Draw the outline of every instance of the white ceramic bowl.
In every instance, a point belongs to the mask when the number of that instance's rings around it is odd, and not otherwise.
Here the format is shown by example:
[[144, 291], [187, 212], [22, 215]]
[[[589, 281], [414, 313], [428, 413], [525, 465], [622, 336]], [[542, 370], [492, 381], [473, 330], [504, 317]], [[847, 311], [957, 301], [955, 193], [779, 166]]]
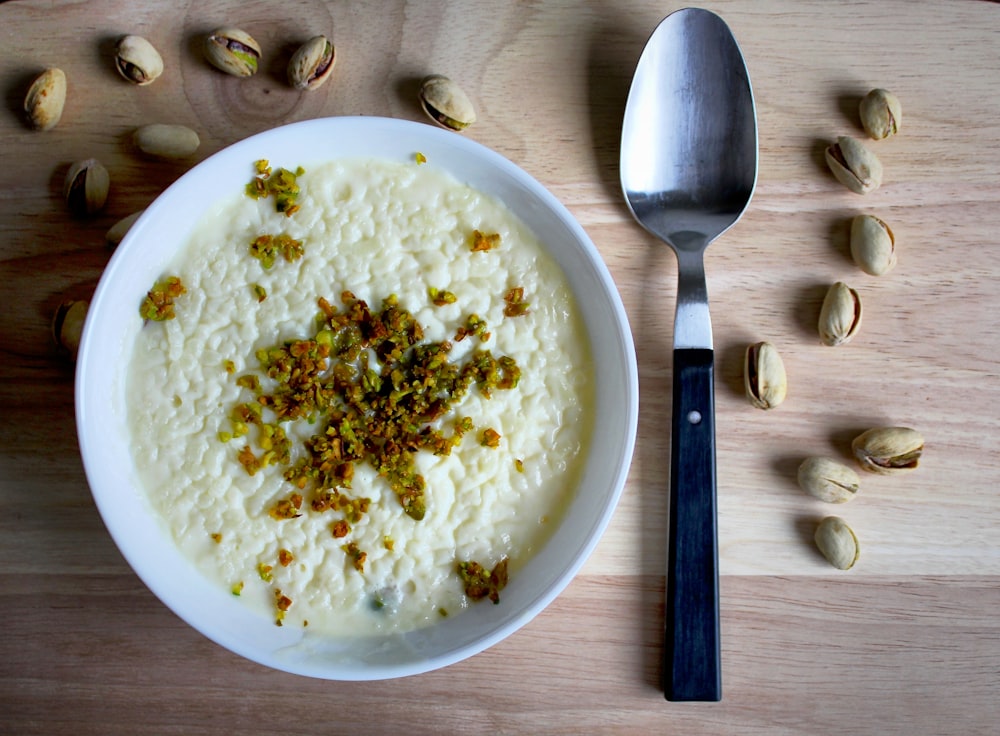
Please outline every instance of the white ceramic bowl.
[[[92, 299], [79, 354], [76, 378], [76, 413], [81, 453], [95, 502], [109, 531], [128, 563], [159, 599], [194, 628], [227, 649], [262, 664], [298, 674], [336, 680], [372, 680], [416, 674], [459, 661], [492, 646], [530, 621], [565, 588], [595, 547], [611, 517], [624, 486], [633, 451], [638, 409], [638, 383], [632, 338], [620, 297], [596, 248], [568, 211], [537, 181], [503, 157], [465, 137], [424, 124], [382, 118], [346, 117], [304, 121], [264, 132], [230, 146], [196, 166], [162, 194], [136, 222], [112, 258]], [[279, 627], [203, 577], [175, 545], [137, 482], [126, 423], [125, 373], [137, 327], [137, 306], [210, 205], [246, 185], [248, 165], [261, 157], [277, 162], [320, 162], [350, 155], [411, 161], [415, 151], [423, 152], [432, 164], [465, 183], [497, 197], [530, 226], [563, 269], [577, 297], [593, 348], [597, 389], [595, 428], [581, 483], [562, 522], [548, 542], [506, 587], [502, 605], [478, 607], [475, 615], [460, 615], [407, 634], [331, 639], [294, 627]]]

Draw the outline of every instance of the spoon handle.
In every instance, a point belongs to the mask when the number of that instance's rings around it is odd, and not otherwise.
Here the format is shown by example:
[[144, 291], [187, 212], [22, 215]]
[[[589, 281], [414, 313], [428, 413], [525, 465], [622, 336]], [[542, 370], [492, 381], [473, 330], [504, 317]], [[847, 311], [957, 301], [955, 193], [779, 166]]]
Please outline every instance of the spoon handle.
[[720, 645], [714, 405], [714, 355], [712, 349], [675, 349], [673, 363], [673, 407], [671, 461], [671, 484], [662, 683], [666, 699], [673, 701], [719, 701], [721, 697], [721, 666]]

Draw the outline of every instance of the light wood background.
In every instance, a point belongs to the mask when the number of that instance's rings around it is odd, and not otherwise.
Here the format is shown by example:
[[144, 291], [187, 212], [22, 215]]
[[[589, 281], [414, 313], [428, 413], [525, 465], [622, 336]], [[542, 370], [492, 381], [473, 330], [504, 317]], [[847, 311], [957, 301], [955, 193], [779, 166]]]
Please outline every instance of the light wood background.
[[[759, 187], [745, 219], [710, 248], [707, 264], [716, 338], [724, 690], [721, 704], [667, 704], [658, 690], [665, 543], [674, 257], [632, 222], [619, 194], [617, 163], [623, 106], [638, 53], [659, 19], [682, 3], [608, 0], [322, 2], [318, 0], [165, 2], [14, 0], [0, 8], [0, 438], [0, 734], [404, 733], [986, 734], [1000, 721], [1000, 316], [1000, 94], [1000, 4], [970, 0], [847, 2], [718, 0], [707, 5], [729, 21], [746, 55], [758, 105], [761, 150]], [[605, 537], [577, 579], [547, 610], [507, 641], [446, 670], [384, 683], [332, 683], [273, 672], [226, 652], [186, 626], [153, 597], [122, 560], [94, 508], [79, 459], [74, 429], [72, 367], [60, 360], [49, 339], [49, 319], [63, 298], [89, 296], [108, 258], [103, 234], [115, 220], [145, 205], [192, 163], [247, 135], [290, 121], [329, 115], [384, 115], [420, 121], [415, 82], [431, 71], [453, 75], [475, 100], [481, 121], [465, 134], [499, 151], [542, 181], [570, 208], [598, 246], [620, 287], [636, 339], [641, 383], [640, 435], [626, 493]], [[803, 495], [794, 485], [795, 466], [808, 453], [845, 457], [855, 433], [875, 424], [913, 425], [928, 438], [921, 469], [903, 478], [865, 476], [863, 493], [847, 506], [832, 508]], [[871, 145], [886, 165], [885, 186], [865, 198], [848, 193], [823, 166], [822, 147], [837, 134], [860, 135], [856, 101], [875, 85], [894, 90], [905, 108], [901, 135]], [[740, 360], [745, 344], [764, 338], [779, 346], [790, 374], [789, 398], [773, 413], [754, 410], [742, 398]], [[207, 67], [198, 50], [198, 36], [221, 23], [242, 26], [264, 44], [266, 60], [258, 77], [238, 81]], [[867, 277], [850, 262], [846, 222], [861, 211], [886, 219], [896, 232], [900, 265], [884, 278]], [[107, 164], [114, 184], [106, 211], [89, 221], [69, 219], [58, 193], [69, 162], [93, 156]], [[820, 346], [814, 327], [825, 286], [839, 278], [859, 288], [867, 308], [855, 342], [837, 349]], [[53, 132], [37, 133], [25, 126], [20, 108], [30, 79], [49, 64], [66, 70], [70, 89], [63, 121]], [[297, 93], [284, 84], [284, 66], [295, 44], [316, 33], [331, 34], [339, 54], [333, 79], [316, 92]], [[183, 123], [199, 130], [203, 146], [189, 163], [144, 161], [127, 144], [133, 128], [151, 122]], [[113, 41], [126, 31], [147, 36], [162, 52], [167, 72], [149, 88], [133, 88], [118, 77], [111, 63]], [[815, 521], [831, 511], [847, 518], [862, 540], [862, 559], [849, 573], [827, 567], [809, 541]]]

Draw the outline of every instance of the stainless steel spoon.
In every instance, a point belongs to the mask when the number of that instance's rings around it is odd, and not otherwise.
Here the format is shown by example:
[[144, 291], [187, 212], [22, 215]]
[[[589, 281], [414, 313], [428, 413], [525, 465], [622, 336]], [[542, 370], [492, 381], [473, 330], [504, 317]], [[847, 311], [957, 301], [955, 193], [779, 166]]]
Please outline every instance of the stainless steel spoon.
[[629, 94], [623, 124], [620, 171], [624, 197], [639, 224], [672, 247], [679, 263], [674, 333], [670, 508], [662, 682], [666, 699], [716, 701], [721, 697], [714, 404], [714, 354], [703, 257], [706, 247], [739, 219], [749, 203], [756, 183], [758, 149], [755, 104], [745, 63], [732, 32], [721, 18], [706, 10], [690, 8], [671, 13], [658, 25], [641, 54]]

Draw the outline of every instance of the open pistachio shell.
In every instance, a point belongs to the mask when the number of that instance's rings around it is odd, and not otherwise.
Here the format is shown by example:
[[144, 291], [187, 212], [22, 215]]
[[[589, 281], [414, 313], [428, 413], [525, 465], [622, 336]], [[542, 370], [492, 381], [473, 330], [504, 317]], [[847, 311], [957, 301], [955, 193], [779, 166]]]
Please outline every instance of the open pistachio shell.
[[828, 503], [844, 503], [853, 499], [860, 490], [860, 483], [857, 473], [847, 466], [832, 459], [823, 457], [810, 457], [803, 461], [797, 470], [797, 480], [801, 489], [815, 498]]
[[917, 467], [924, 448], [924, 439], [920, 433], [908, 427], [879, 427], [870, 429], [855, 438], [852, 444], [852, 451], [863, 469], [883, 475], [897, 474], [913, 470]]
[[74, 361], [78, 352], [84, 324], [88, 309], [88, 302], [84, 300], [72, 300], [61, 303], [54, 314], [51, 327], [53, 339], [56, 345]]
[[859, 112], [862, 125], [867, 134], [876, 141], [895, 135], [898, 131], [902, 122], [902, 112], [900, 103], [897, 97], [885, 89], [877, 88], [870, 91], [861, 101], [859, 107]]
[[464, 129], [475, 122], [477, 118], [472, 103], [460, 87], [450, 79], [441, 75], [430, 75], [423, 80], [420, 91], [420, 100], [424, 110], [430, 118], [443, 127], [457, 131]]
[[64, 192], [68, 206], [71, 212], [78, 216], [91, 215], [102, 210], [106, 202], [110, 186], [110, 178], [107, 170], [97, 159], [93, 158], [73, 163], [68, 171], [64, 184]]
[[163, 61], [159, 53], [147, 39], [136, 35], [126, 35], [117, 42], [115, 59], [116, 67], [120, 75], [127, 80], [140, 86], [144, 86], [153, 83], [162, 73], [164, 68]]
[[883, 168], [878, 157], [857, 140], [848, 136], [840, 136], [837, 141], [826, 149], [825, 158], [829, 167], [835, 178], [852, 191], [859, 194], [866, 194], [878, 188], [882, 184]]
[[745, 353], [744, 370], [744, 386], [746, 395], [751, 404], [757, 408], [768, 410], [776, 407], [784, 401], [787, 391], [787, 377], [783, 361], [775, 346], [769, 342], [764, 341], [749, 345]]
[[822, 304], [819, 320], [818, 329], [821, 340], [825, 345], [836, 346], [847, 343], [854, 337], [861, 325], [862, 313], [862, 305], [858, 292], [844, 283], [838, 281], [830, 287]]
[[208, 61], [219, 70], [238, 77], [248, 77], [253, 75], [257, 72], [261, 53], [261, 47], [254, 38], [244, 31], [235, 28], [223, 27], [215, 30], [206, 37], [205, 51]]
[[333, 70], [336, 59], [335, 49], [332, 43], [324, 36], [320, 35], [310, 39], [297, 49], [289, 61], [288, 72], [289, 83], [297, 89], [310, 90], [320, 87], [330, 76]]

